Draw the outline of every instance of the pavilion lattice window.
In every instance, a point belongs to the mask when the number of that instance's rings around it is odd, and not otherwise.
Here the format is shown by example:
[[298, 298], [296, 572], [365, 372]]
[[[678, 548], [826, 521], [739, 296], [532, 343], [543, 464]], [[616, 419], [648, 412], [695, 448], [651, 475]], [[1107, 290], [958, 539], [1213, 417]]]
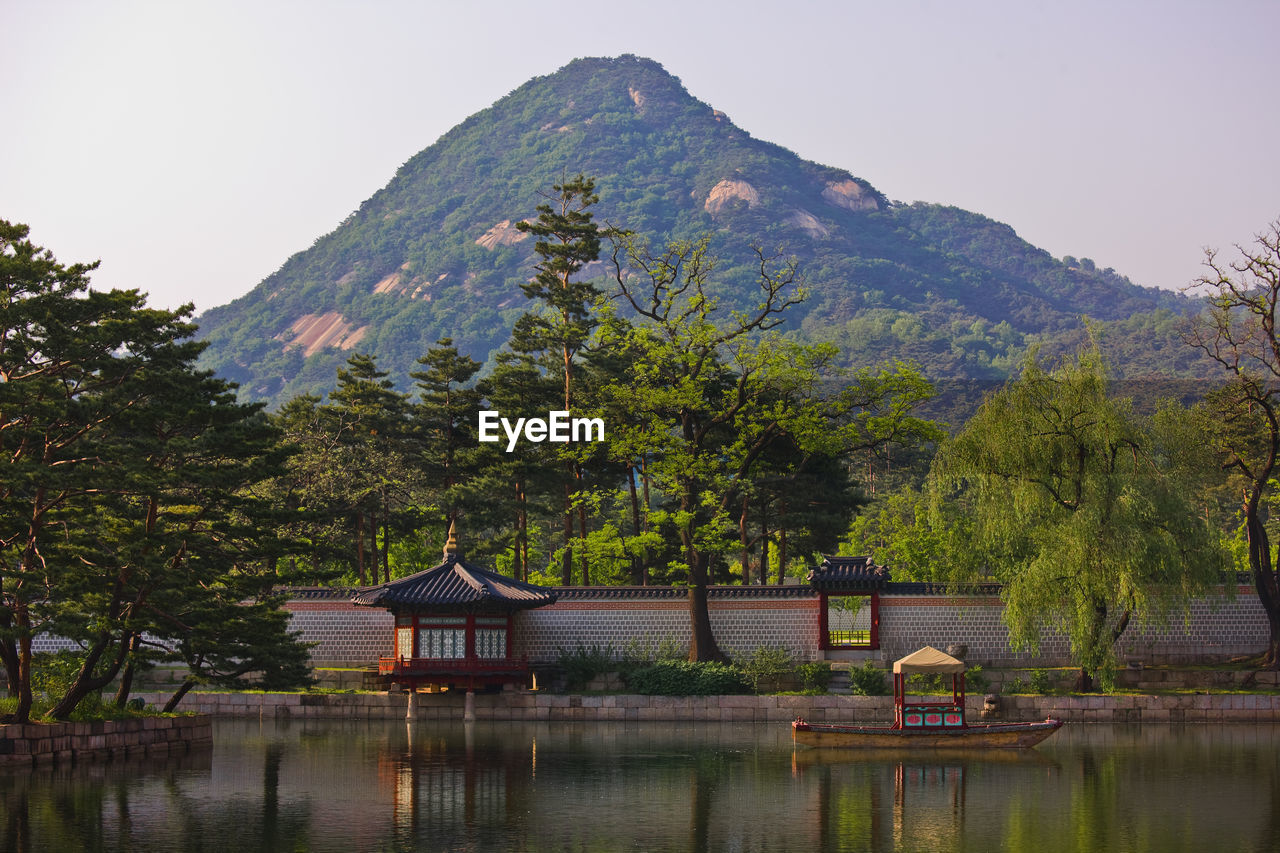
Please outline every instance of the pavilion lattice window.
[[475, 621], [475, 654], [477, 658], [488, 659], [505, 659], [507, 655], [507, 618], [477, 617]]
[[461, 659], [466, 657], [466, 617], [433, 617], [428, 621], [424, 620], [418, 629], [418, 648], [416, 657], [427, 659]]

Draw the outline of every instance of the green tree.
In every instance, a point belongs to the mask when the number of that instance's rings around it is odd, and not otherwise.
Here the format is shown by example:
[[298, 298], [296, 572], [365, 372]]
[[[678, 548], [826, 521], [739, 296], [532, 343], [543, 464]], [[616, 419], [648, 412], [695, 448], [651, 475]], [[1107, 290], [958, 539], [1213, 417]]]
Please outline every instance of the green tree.
[[[461, 489], [475, 518], [481, 519], [512, 552], [513, 575], [528, 581], [532, 567], [532, 555], [536, 550], [532, 535], [541, 517], [552, 517], [551, 507], [559, 501], [554, 494], [562, 482], [555, 476], [557, 460], [548, 444], [521, 443], [511, 454], [495, 444], [484, 444], [477, 462], [477, 476]], [[556, 383], [545, 375], [530, 356], [502, 352], [493, 373], [477, 385], [488, 404], [498, 411], [513, 412], [546, 411], [556, 398], [559, 390]]]
[[870, 555], [877, 564], [891, 566], [894, 578], [900, 581], [942, 582], [980, 579], [990, 568], [975, 539], [971, 517], [958, 502], [925, 494], [910, 485], [880, 497], [850, 523], [842, 553]]
[[1210, 435], [1223, 465], [1238, 481], [1244, 495], [1241, 513], [1248, 546], [1248, 561], [1259, 600], [1267, 616], [1270, 631], [1261, 665], [1271, 669], [1280, 669], [1280, 578], [1268, 528], [1269, 504], [1275, 496], [1277, 466], [1280, 462], [1280, 336], [1275, 325], [1280, 304], [1280, 220], [1256, 237], [1253, 247], [1237, 246], [1239, 259], [1223, 262], [1212, 249], [1206, 252], [1207, 273], [1197, 283], [1208, 290], [1209, 310], [1192, 322], [1188, 342], [1205, 353], [1231, 377], [1226, 389], [1210, 398]]
[[475, 419], [480, 408], [481, 396], [473, 381], [481, 366], [476, 360], [460, 354], [452, 339], [443, 338], [417, 362], [422, 369], [411, 373], [418, 391], [418, 401], [413, 410], [413, 425], [419, 439], [423, 473], [436, 502], [443, 511], [443, 532], [458, 514], [456, 488], [474, 478], [479, 453]]
[[1015, 647], [1036, 647], [1043, 624], [1057, 624], [1069, 637], [1073, 656], [1081, 668], [1079, 689], [1092, 690], [1095, 677], [1114, 666], [1114, 645], [1135, 617], [1162, 614], [1217, 579], [1221, 561], [1215, 536], [1171, 478], [1153, 438], [1132, 412], [1128, 401], [1111, 398], [1104, 367], [1096, 347], [1049, 370], [1030, 358], [1019, 378], [988, 398], [955, 439], [939, 450], [930, 477], [942, 494], [960, 489], [973, 514], [975, 539], [993, 556], [992, 573], [1004, 586], [1005, 615]]
[[[602, 295], [593, 282], [577, 278], [586, 266], [599, 258], [602, 233], [589, 208], [599, 202], [593, 179], [580, 174], [555, 186], [546, 203], [537, 206], [538, 216], [534, 222], [518, 222], [518, 230], [536, 236], [534, 251], [538, 257], [533, 280], [520, 285], [525, 295], [542, 306], [517, 318], [509, 344], [516, 353], [541, 355], [544, 368], [562, 385], [562, 410], [572, 412], [576, 404], [574, 379], [578, 357], [598, 323], [592, 308]], [[561, 461], [563, 469], [563, 541], [561, 561], [562, 584], [572, 583], [575, 497], [581, 485], [582, 470], [570, 452]], [[584, 554], [583, 583], [589, 582]], [[582, 538], [586, 537], [585, 520], [582, 516]]]
[[868, 373], [854, 377], [837, 394], [824, 391], [821, 381], [836, 350], [831, 346], [800, 346], [765, 333], [781, 324], [784, 312], [803, 298], [794, 263], [780, 263], [757, 250], [757, 309], [749, 313], [721, 311], [711, 291], [714, 263], [705, 244], [673, 243], [656, 255], [637, 242], [620, 237], [612, 257], [619, 295], [644, 324], [611, 329], [628, 373], [608, 389], [608, 396], [631, 410], [632, 418], [613, 432], [632, 433], [635, 446], [647, 446], [648, 472], [671, 504], [664, 518], [679, 536], [682, 554], [681, 567], [689, 587], [692, 636], [690, 660], [711, 660], [723, 657], [711, 632], [706, 593], [715, 567], [735, 547], [734, 522], [754, 475], [763, 469], [770, 450], [784, 452], [789, 442], [798, 456], [836, 456], [901, 438], [908, 431], [910, 404], [896, 405], [894, 397], [912, 382]]
[[249, 490], [275, 473], [279, 460], [274, 435], [255, 405], [237, 404], [233, 388], [192, 366], [203, 345], [190, 339], [189, 307], [175, 312], [148, 309], [137, 291], [89, 291], [87, 265], [64, 266], [27, 240], [27, 227], [0, 221], [0, 434], [6, 469], [0, 484], [0, 643], [12, 693], [18, 697], [15, 719], [25, 722], [31, 713], [31, 637], [44, 631], [75, 641], [83, 651], [79, 673], [49, 713], [64, 719], [87, 693], [101, 689], [128, 665], [144, 633], [162, 639], [178, 635], [174, 615], [236, 575], [269, 585], [275, 542], [255, 529], [260, 512], [270, 515]]
[[[330, 393], [326, 409], [344, 450], [345, 493], [348, 497], [356, 550], [356, 570], [359, 583], [378, 582], [380, 562], [384, 580], [390, 581], [389, 552], [395, 515], [409, 504], [414, 466], [419, 454], [409, 430], [409, 403], [406, 395], [397, 391], [385, 371], [378, 369], [375, 358], [358, 352], [349, 358], [346, 367], [337, 371], [337, 387]], [[377, 546], [379, 528], [382, 534], [382, 547]]]

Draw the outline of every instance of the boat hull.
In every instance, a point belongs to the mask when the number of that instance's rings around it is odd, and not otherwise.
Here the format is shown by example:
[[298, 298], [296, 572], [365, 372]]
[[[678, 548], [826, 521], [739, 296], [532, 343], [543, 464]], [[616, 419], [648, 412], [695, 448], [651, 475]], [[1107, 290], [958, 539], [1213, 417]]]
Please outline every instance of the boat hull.
[[1062, 727], [1062, 721], [1049, 719], [1044, 721], [1024, 723], [981, 723], [953, 729], [892, 729], [883, 727], [813, 724], [800, 720], [793, 721], [793, 742], [799, 745], [819, 747], [897, 749], [949, 749], [992, 748], [1009, 749], [1034, 747]]

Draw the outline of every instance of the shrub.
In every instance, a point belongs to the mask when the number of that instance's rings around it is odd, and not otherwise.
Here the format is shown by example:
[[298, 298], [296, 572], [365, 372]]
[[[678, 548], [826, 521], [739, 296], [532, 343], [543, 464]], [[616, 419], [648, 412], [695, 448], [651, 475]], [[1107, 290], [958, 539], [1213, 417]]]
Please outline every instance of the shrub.
[[1025, 681], [1021, 679], [1006, 680], [1002, 685], [1001, 692], [1008, 695], [1024, 693], [1027, 692], [1027, 686]]
[[595, 645], [588, 649], [579, 644], [571, 653], [559, 648], [557, 662], [564, 670], [566, 677], [566, 688], [570, 691], [581, 690], [596, 676], [617, 670], [618, 666], [611, 646], [602, 647]]
[[1052, 683], [1048, 671], [1044, 669], [1033, 669], [1029, 676], [1029, 684], [1031, 692], [1039, 694], [1046, 694], [1052, 691]]
[[889, 691], [884, 671], [880, 670], [870, 661], [866, 661], [859, 667], [850, 669], [849, 674], [852, 693], [861, 695], [876, 696], [887, 695]]
[[793, 662], [788, 651], [780, 647], [772, 647], [758, 646], [749, 658], [736, 665], [754, 691], [759, 692], [762, 686], [770, 680], [776, 680], [789, 673], [793, 668]]
[[908, 677], [905, 688], [908, 694], [928, 694], [947, 693], [951, 691], [949, 678], [945, 679], [941, 673], [915, 673]]
[[825, 693], [828, 689], [832, 674], [831, 666], [826, 660], [797, 664], [796, 671], [803, 690]]
[[736, 694], [748, 692], [748, 687], [743, 675], [738, 669], [730, 665], [706, 662], [669, 661], [663, 660], [631, 670], [625, 677], [628, 687], [636, 693], [650, 695], [703, 695]]
[[966, 688], [967, 692], [976, 693], [985, 693], [989, 691], [990, 687], [990, 682], [986, 675], [982, 672], [982, 668], [979, 664], [968, 668], [966, 675]]

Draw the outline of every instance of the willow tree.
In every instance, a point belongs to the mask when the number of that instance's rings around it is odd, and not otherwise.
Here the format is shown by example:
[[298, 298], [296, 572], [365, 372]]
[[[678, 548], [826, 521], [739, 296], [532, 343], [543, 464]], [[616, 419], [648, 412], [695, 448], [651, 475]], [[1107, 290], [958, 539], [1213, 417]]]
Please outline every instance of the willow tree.
[[1188, 341], [1218, 363], [1230, 377], [1230, 383], [1207, 402], [1215, 411], [1212, 443], [1221, 455], [1221, 465], [1239, 480], [1243, 494], [1241, 513], [1248, 544], [1248, 561], [1257, 594], [1269, 621], [1269, 636], [1261, 665], [1280, 670], [1280, 575], [1267, 528], [1269, 503], [1275, 500], [1277, 469], [1280, 464], [1280, 334], [1275, 326], [1280, 305], [1280, 220], [1257, 237], [1253, 247], [1237, 246], [1239, 259], [1223, 262], [1212, 249], [1206, 253], [1207, 272], [1196, 284], [1208, 289], [1210, 310], [1193, 322]]
[[1077, 689], [1093, 690], [1096, 676], [1113, 671], [1116, 643], [1136, 617], [1161, 617], [1218, 578], [1221, 561], [1215, 537], [1162, 462], [1169, 457], [1151, 431], [1132, 412], [1129, 401], [1110, 397], [1104, 366], [1096, 346], [1048, 370], [1032, 356], [1019, 377], [988, 398], [955, 439], [941, 449], [929, 476], [939, 495], [960, 490], [973, 514], [975, 540], [992, 555], [991, 574], [1004, 585], [1005, 616], [1014, 648], [1038, 648], [1043, 625], [1058, 626], [1069, 638], [1072, 655], [1081, 668]]

